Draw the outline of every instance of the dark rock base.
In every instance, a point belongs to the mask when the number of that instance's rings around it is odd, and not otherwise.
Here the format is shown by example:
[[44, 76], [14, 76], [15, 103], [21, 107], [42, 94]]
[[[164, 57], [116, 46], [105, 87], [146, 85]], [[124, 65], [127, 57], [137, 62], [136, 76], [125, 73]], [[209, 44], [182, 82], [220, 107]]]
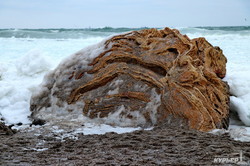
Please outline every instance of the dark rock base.
[[[104, 135], [81, 135], [78, 140], [71, 140], [69, 139], [64, 142], [57, 140], [52, 136], [49, 137], [45, 135], [35, 136], [33, 132], [19, 133], [12, 136], [0, 135], [0, 165], [85, 165], [204, 165], [219, 165], [222, 163], [215, 163], [214, 160], [217, 157], [240, 157], [238, 152], [242, 151], [243, 161], [250, 162], [250, 143], [237, 142], [229, 138], [229, 136], [225, 134], [221, 136], [212, 135], [212, 134], [176, 128], [162, 125], [150, 131], [143, 130], [130, 133], [122, 134], [108, 133]], [[41, 149], [48, 148], [47, 150], [41, 151], [37, 151], [37, 149], [43, 150]], [[39, 145], [39, 142], [44, 142], [44, 145]]]
[[5, 125], [4, 123], [0, 122], [0, 135], [12, 135], [16, 133], [16, 131], [11, 129], [10, 127]]

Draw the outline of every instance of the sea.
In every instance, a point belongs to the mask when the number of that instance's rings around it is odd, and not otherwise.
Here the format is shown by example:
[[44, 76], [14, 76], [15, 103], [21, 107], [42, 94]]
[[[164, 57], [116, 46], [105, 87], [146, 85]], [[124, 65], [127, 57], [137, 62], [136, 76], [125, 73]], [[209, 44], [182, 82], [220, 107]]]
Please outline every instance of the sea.
[[[38, 90], [45, 74], [54, 69], [63, 59], [87, 46], [95, 44], [112, 35], [130, 31], [144, 29], [149, 27], [137, 28], [119, 28], [105, 27], [103, 28], [69, 29], [0, 29], [0, 119], [8, 125], [16, 126], [16, 129], [21, 130], [28, 128], [31, 123], [29, 117], [31, 113], [29, 109], [31, 94]], [[227, 81], [230, 87], [230, 109], [233, 113], [231, 116], [230, 125], [228, 130], [215, 130], [211, 132], [215, 134], [228, 133], [236, 140], [250, 142], [250, 26], [236, 26], [234, 27], [171, 27], [179, 30], [182, 34], [186, 34], [190, 38], [204, 37], [214, 46], [218, 46], [222, 49], [224, 54], [227, 58], [227, 74], [223, 81]], [[115, 132], [119, 133], [130, 132], [136, 130], [140, 130], [140, 128], [125, 128], [117, 127], [101, 124], [96, 124], [89, 122], [83, 128], [74, 131], [78, 133], [81, 132], [84, 134], [103, 134], [107, 132]], [[57, 130], [57, 126], [52, 127]]]

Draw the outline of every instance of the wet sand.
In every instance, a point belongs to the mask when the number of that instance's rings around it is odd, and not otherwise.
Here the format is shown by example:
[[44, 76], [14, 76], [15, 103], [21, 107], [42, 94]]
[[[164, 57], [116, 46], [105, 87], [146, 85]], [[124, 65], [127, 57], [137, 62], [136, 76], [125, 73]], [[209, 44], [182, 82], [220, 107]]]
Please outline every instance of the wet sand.
[[6, 136], [7, 130], [0, 129], [0, 165], [75, 165], [218, 165], [222, 164], [214, 161], [215, 158], [240, 158], [239, 152], [242, 151], [242, 161], [250, 162], [250, 143], [245, 143], [232, 140], [226, 133], [219, 136], [175, 127], [162, 124], [152, 130], [142, 130], [124, 134], [108, 133], [104, 135], [78, 135], [78, 140], [66, 139], [63, 141], [56, 139], [56, 134], [48, 136], [44, 135], [38, 135], [33, 132], [27, 132], [10, 133]]

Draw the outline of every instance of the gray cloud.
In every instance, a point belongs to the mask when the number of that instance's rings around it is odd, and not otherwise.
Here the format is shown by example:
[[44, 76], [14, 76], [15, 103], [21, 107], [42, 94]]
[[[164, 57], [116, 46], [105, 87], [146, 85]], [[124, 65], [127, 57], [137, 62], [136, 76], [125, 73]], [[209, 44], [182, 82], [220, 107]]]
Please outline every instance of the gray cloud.
[[227, 26], [250, 25], [250, 0], [174, 0], [124, 0], [120, 1], [116, 0], [35, 0], [37, 1], [31, 0], [0, 0], [0, 28], [75, 28], [98, 27], [110, 26], [113, 27], [159, 27], [170, 26], [174, 27], [185, 26]]

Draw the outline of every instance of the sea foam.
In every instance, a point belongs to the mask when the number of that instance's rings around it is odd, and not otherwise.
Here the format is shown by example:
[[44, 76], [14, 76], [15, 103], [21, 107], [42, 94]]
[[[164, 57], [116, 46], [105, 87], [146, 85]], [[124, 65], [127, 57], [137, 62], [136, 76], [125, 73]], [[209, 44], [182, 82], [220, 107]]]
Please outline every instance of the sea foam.
[[30, 115], [29, 108], [29, 103], [30, 97], [32, 92], [36, 90], [38, 85], [42, 79], [43, 75], [51, 68], [50, 60], [46, 57], [41, 55], [38, 51], [31, 51], [19, 59], [4, 63], [1, 73], [0, 88], [1, 86], [0, 95], [0, 106], [1, 110], [0, 112], [7, 124], [12, 124], [21, 123], [25, 124], [30, 123], [28, 116]]
[[[113, 28], [111, 33], [104, 29], [105, 32], [99, 31], [79, 33], [80, 30], [62, 31], [58, 30], [54, 31], [47, 30], [45, 36], [35, 37], [43, 33], [35, 31], [29, 32], [25, 32], [26, 36], [22, 36], [23, 30], [6, 30], [0, 32], [0, 107], [0, 117], [8, 124], [18, 124], [16, 123], [30, 124], [31, 122], [28, 117], [30, 114], [29, 107], [31, 94], [40, 90], [42, 80], [45, 74], [56, 67], [65, 57], [89, 45], [99, 42], [105, 37], [116, 32]], [[238, 113], [239, 118], [244, 124], [235, 124], [232, 119], [229, 131], [231, 136], [242, 141], [250, 141], [250, 131], [250, 117], [250, 69], [249, 65], [250, 61], [250, 29], [242, 27], [244, 30], [231, 28], [227, 30], [217, 29], [182, 28], [181, 31], [186, 34], [191, 38], [204, 36], [213, 46], [219, 46], [223, 51], [228, 60], [227, 67], [227, 74], [224, 80], [227, 81], [230, 87], [231, 98], [231, 104], [230, 109]], [[234, 132], [240, 129], [240, 133]], [[58, 33], [61, 37], [57, 38]], [[53, 33], [51, 38], [51, 33]]]

